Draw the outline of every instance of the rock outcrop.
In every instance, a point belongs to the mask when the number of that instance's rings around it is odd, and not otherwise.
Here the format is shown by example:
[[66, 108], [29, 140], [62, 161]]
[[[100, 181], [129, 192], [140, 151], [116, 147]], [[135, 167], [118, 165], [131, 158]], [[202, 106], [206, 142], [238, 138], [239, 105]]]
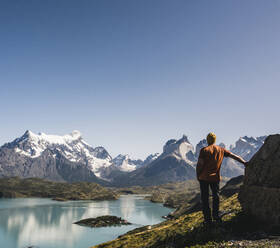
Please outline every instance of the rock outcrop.
[[264, 144], [258, 152], [254, 155], [246, 169], [245, 174], [244, 184], [241, 188], [239, 198], [241, 204], [245, 212], [252, 214], [260, 220], [269, 224], [269, 226], [276, 225], [280, 225], [280, 133], [275, 135], [271, 135], [266, 139]]
[[245, 176], [241, 175], [240, 176], [232, 178], [228, 181], [222, 189], [221, 188], [220, 194], [226, 197], [231, 197], [233, 195], [240, 192], [240, 188], [243, 184], [244, 177]]

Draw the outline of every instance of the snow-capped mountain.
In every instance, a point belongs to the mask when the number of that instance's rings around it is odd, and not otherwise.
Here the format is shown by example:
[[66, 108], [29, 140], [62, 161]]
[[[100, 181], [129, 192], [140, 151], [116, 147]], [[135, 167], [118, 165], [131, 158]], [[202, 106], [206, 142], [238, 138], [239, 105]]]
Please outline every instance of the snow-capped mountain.
[[131, 158], [128, 154], [124, 155], [120, 154], [112, 160], [112, 164], [117, 167], [122, 171], [129, 172], [133, 171], [139, 168], [152, 162], [159, 157], [160, 154], [159, 153], [155, 153], [148, 156], [144, 161], [140, 159], [135, 159]]
[[44, 133], [36, 134], [28, 130], [23, 136], [14, 140], [13, 142], [6, 144], [2, 147], [12, 149], [17, 153], [27, 157], [34, 158], [41, 156], [44, 151], [48, 149], [58, 152], [62, 155], [68, 160], [74, 163], [80, 163], [86, 165], [97, 176], [99, 176], [99, 169], [102, 167], [107, 167], [111, 165], [111, 161], [112, 159], [108, 152], [103, 147], [99, 147], [93, 148], [83, 140], [80, 131], [74, 131], [71, 133], [63, 136], [55, 135], [48, 135]]
[[199, 156], [200, 151], [202, 148], [207, 146], [208, 145], [206, 139], [201, 140], [196, 146], [195, 153], [195, 160], [197, 160]]
[[0, 149], [0, 176], [39, 177], [55, 180], [68, 180], [76, 181], [80, 180], [95, 181], [99, 178], [108, 181], [115, 175], [133, 171], [150, 162], [157, 158], [157, 154], [150, 155], [143, 161], [139, 159], [133, 159], [126, 155], [119, 155], [113, 159], [104, 147], [100, 146], [94, 148], [83, 139], [79, 131], [74, 131], [68, 134], [62, 136], [56, 135], [51, 135], [43, 133], [36, 134], [28, 130], [20, 137], [11, 142], [4, 144]]
[[[180, 140], [172, 139], [168, 140], [163, 147], [163, 151], [162, 154], [158, 155], [156, 159], [144, 166], [136, 170], [131, 172], [126, 175], [122, 175], [118, 178], [116, 183], [124, 186], [135, 185], [154, 185], [177, 181], [181, 181], [195, 178], [195, 170], [200, 149], [207, 146], [207, 141], [204, 139], [197, 144], [195, 149], [184, 134]], [[235, 146], [231, 146], [230, 151], [242, 157], [246, 160], [249, 160], [263, 144], [266, 136], [263, 136], [255, 138], [246, 136], [241, 138], [236, 142]], [[223, 177], [233, 177], [244, 174], [244, 166], [234, 160], [229, 158], [225, 158], [221, 168], [221, 173]], [[219, 146], [226, 148], [225, 143], [220, 143]]]
[[[173, 139], [168, 140], [163, 147], [163, 152], [149, 155], [144, 161], [139, 159], [133, 159], [128, 155], [119, 155], [113, 159], [104, 147], [99, 146], [94, 148], [84, 141], [79, 131], [74, 131], [71, 133], [63, 136], [55, 135], [48, 135], [43, 133], [35, 134], [30, 131], [26, 131], [23, 136], [3, 145], [0, 149], [0, 177], [8, 177], [12, 176], [27, 177], [37, 177], [60, 181], [92, 181], [108, 185], [108, 183], [115, 186], [120, 185], [124, 186], [131, 185], [152, 185], [185, 180], [195, 178], [195, 169], [199, 153], [201, 148], [207, 145], [206, 140], [202, 140], [196, 146], [196, 150], [185, 135], [181, 138], [177, 140]], [[230, 151], [248, 160], [254, 155], [263, 144], [266, 136], [254, 138], [245, 136], [238, 139], [234, 146], [230, 146]], [[221, 170], [222, 176], [229, 177], [237, 176], [244, 173], [244, 169], [242, 165], [231, 159], [225, 157]], [[225, 147], [223, 143], [219, 145]]]
[[[158, 158], [159, 154], [160, 153], [156, 153], [148, 156], [144, 161], [140, 159], [133, 159], [128, 155], [123, 155], [121, 154], [116, 157], [112, 160], [112, 164], [111, 166], [100, 169], [100, 177], [106, 180], [111, 182], [116, 181], [118, 182], [121, 176], [127, 177], [129, 173], [141, 168], [151, 163]], [[118, 183], [116, 184], [119, 185]]]
[[[253, 137], [243, 136], [245, 137], [240, 137], [236, 142], [234, 146], [232, 144], [230, 147], [230, 151], [240, 156], [247, 161], [249, 161], [252, 157], [260, 148], [264, 143], [264, 139], [265, 140], [267, 136]], [[221, 170], [221, 175], [227, 177], [234, 177], [245, 174], [244, 173], [244, 166], [241, 164], [232, 159], [226, 158], [225, 158], [222, 165]]]
[[231, 148], [231, 150], [232, 152], [237, 154], [244, 158], [246, 160], [247, 160], [251, 159], [253, 155], [257, 152], [264, 143], [264, 139], [265, 140], [267, 136], [265, 136], [255, 137], [257, 138], [245, 136], [244, 137], [240, 137], [235, 144], [235, 146]]
[[112, 160], [112, 163], [122, 171], [126, 171], [129, 172], [134, 170], [142, 166], [143, 165], [143, 161], [139, 159], [138, 160], [130, 158], [130, 156], [129, 155], [125, 155], [119, 154], [117, 157]]
[[157, 159], [160, 155], [160, 153], [156, 153], [149, 155], [143, 162], [143, 166], [146, 165], [147, 165]]
[[194, 148], [192, 144], [189, 141], [186, 135], [182, 135], [184, 136], [180, 139], [179, 140], [173, 139], [167, 141], [163, 148], [163, 153], [159, 156], [162, 158], [166, 156], [174, 156], [175, 158], [179, 160], [183, 160], [187, 163], [191, 165], [194, 165], [193, 157], [194, 153]]
[[184, 135], [180, 140], [172, 139], [167, 141], [163, 147], [163, 151], [162, 154], [156, 154], [149, 156], [146, 160], [150, 162], [131, 172], [125, 175], [120, 175], [114, 179], [112, 183], [116, 185], [122, 186], [141, 185], [154, 185], [166, 183], [170, 182], [181, 181], [195, 178], [195, 162], [190, 160], [191, 157], [194, 157], [194, 149], [187, 137]]

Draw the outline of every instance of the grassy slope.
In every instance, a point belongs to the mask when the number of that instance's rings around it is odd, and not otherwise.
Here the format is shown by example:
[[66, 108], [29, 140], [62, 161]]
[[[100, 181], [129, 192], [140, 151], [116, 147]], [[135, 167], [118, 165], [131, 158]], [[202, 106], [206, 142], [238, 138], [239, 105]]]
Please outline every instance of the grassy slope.
[[280, 247], [280, 241], [245, 241], [249, 236], [261, 230], [262, 226], [251, 218], [243, 214], [236, 194], [221, 203], [221, 210], [226, 210], [227, 214], [223, 216], [224, 224], [214, 226], [210, 229], [206, 229], [202, 224], [203, 219], [201, 211], [186, 215], [184, 215], [176, 219], [168, 220], [156, 225], [153, 225], [149, 230], [149, 226], [142, 227], [131, 231], [126, 234], [121, 236], [115, 240], [95, 246], [95, 248], [149, 248], [153, 247], [158, 248], [176, 247], [180, 248], [185, 247]]
[[21, 179], [19, 178], [2, 178], [0, 181], [0, 196], [9, 198], [22, 197], [41, 197], [52, 198], [62, 200], [94, 200], [115, 199], [117, 198], [116, 194], [109, 190], [95, 183], [81, 182], [74, 183], [54, 182], [36, 178]]

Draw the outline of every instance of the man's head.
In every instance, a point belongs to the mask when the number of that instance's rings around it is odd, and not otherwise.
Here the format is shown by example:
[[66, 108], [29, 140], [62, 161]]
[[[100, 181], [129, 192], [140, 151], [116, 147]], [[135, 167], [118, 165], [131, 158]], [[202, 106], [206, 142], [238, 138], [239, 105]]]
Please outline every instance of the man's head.
[[208, 145], [211, 145], [215, 143], [216, 141], [216, 135], [212, 132], [210, 132], [207, 136], [207, 141]]

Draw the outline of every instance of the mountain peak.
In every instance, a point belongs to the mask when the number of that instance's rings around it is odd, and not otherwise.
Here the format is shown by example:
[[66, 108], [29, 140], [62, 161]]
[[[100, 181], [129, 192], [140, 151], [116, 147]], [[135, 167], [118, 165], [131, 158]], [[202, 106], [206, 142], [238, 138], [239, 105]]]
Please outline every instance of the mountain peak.
[[45, 142], [52, 144], [62, 144], [66, 142], [67, 143], [80, 139], [81, 139], [81, 132], [77, 130], [75, 130], [68, 134], [60, 136], [61, 135], [56, 135], [48, 134], [41, 132], [40, 132], [37, 134], [36, 134], [29, 130], [27, 130], [21, 138], [22, 139], [31, 139], [32, 141]]
[[41, 156], [48, 149], [56, 151], [69, 161], [75, 163], [83, 164], [97, 176], [99, 176], [98, 174], [99, 168], [104, 167], [110, 166], [112, 158], [107, 151], [103, 147], [99, 147], [93, 148], [83, 140], [79, 131], [75, 130], [68, 134], [64, 135], [58, 135], [46, 134], [42, 132], [35, 134], [28, 129], [24, 134], [24, 135], [18, 138], [11, 142], [4, 145], [7, 148], [13, 149], [16, 153], [30, 158], [34, 159]]
[[30, 130], [26, 130], [24, 134], [24, 136], [29, 136], [31, 132]]
[[182, 138], [176, 141], [178, 142], [175, 143], [179, 144], [177, 143], [181, 143], [185, 142], [190, 144], [190, 142], [187, 136], [188, 135], [183, 134]]
[[180, 139], [185, 142], [190, 143], [188, 139], [187, 135], [183, 134], [182, 138]]
[[37, 134], [35, 134], [31, 131], [30, 130], [26, 130], [22, 137], [28, 137], [26, 138], [31, 137], [35, 135]]
[[143, 165], [143, 161], [139, 159], [137, 160], [133, 159], [127, 154], [120, 154], [112, 160], [113, 164], [118, 167], [119, 167], [120, 170], [125, 171], [132, 171], [139, 167]]
[[252, 155], [256, 153], [256, 152], [264, 143], [266, 136], [254, 137], [242, 136], [244, 137], [241, 137], [236, 141], [235, 146], [232, 146], [231, 149], [232, 152], [238, 154], [246, 160], [249, 160], [252, 156]]
[[71, 136], [75, 139], [77, 139], [81, 137], [82, 136], [81, 132], [77, 130], [73, 130], [70, 134], [70, 136]]

